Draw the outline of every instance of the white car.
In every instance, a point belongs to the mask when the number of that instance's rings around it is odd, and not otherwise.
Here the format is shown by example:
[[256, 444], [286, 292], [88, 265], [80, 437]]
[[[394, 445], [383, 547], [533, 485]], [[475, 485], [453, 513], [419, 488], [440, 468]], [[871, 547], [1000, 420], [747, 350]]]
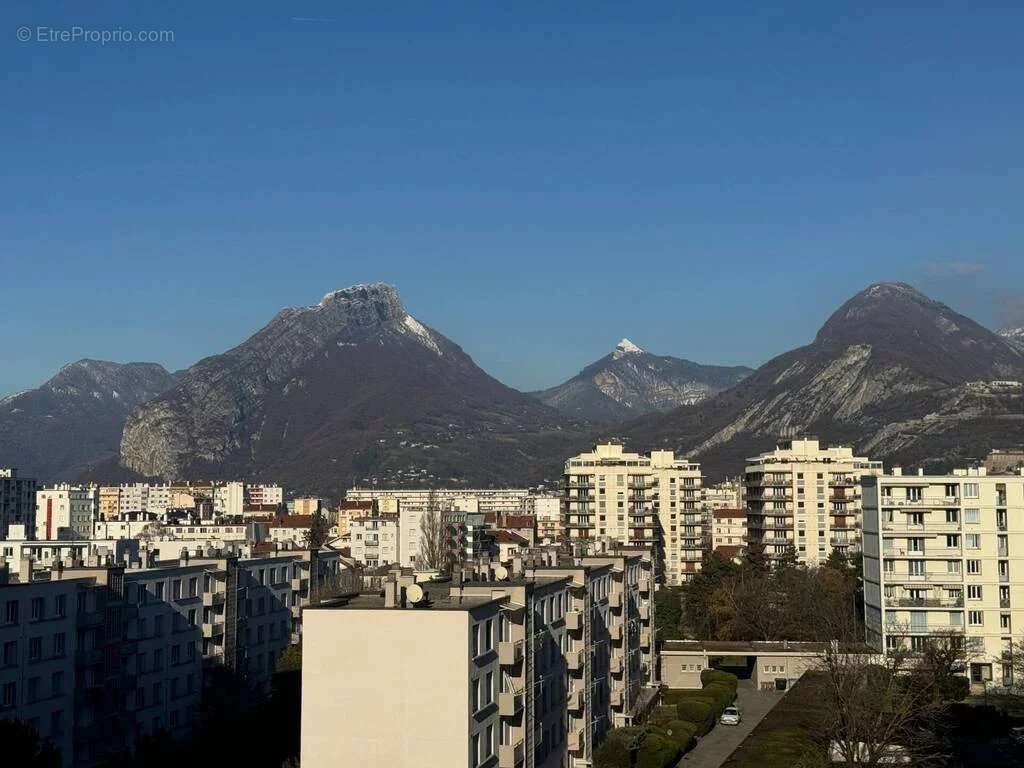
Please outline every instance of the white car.
[[741, 721], [741, 717], [739, 709], [734, 704], [726, 707], [720, 718], [720, 723], [724, 725], [738, 725]]

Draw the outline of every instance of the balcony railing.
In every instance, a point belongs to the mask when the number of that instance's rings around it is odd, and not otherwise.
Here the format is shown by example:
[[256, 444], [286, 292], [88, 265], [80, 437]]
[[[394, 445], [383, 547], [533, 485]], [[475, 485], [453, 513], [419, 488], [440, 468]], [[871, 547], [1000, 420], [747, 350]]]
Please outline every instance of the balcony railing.
[[894, 507], [933, 508], [951, 507], [960, 506], [960, 499], [958, 496], [938, 497], [925, 497], [917, 499], [898, 498], [882, 496], [880, 499], [880, 505], [885, 508]]
[[571, 631], [579, 631], [583, 626], [583, 615], [582, 611], [573, 609], [565, 612], [565, 624], [567, 629]]
[[571, 692], [568, 698], [567, 705], [567, 710], [573, 713], [578, 713], [582, 711], [584, 702], [583, 690], [578, 689]]
[[499, 664], [509, 666], [518, 664], [524, 658], [524, 642], [521, 640], [517, 641], [501, 641], [498, 645]]
[[623, 604], [623, 594], [619, 591], [611, 591], [608, 596], [608, 600], [609, 606], [613, 609], [620, 609]]
[[566, 660], [567, 666], [570, 671], [580, 671], [584, 668], [585, 651], [581, 649], [582, 650], [571, 651], [566, 654]]
[[904, 608], [951, 608], [964, 606], [964, 601], [962, 597], [953, 599], [947, 598], [894, 598], [886, 600], [887, 605]]
[[517, 768], [524, 764], [525, 755], [524, 740], [520, 740], [513, 745], [499, 745], [499, 768]]
[[499, 693], [499, 715], [503, 717], [513, 717], [519, 714], [522, 710], [524, 703], [524, 695], [522, 691], [504, 691]]

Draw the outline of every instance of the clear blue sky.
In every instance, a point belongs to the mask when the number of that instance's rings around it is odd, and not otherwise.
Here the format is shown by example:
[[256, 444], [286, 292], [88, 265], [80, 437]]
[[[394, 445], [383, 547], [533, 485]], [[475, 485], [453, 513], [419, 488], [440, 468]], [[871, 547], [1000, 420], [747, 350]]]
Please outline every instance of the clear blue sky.
[[[100, 2], [5, 2], [0, 9], [0, 297], [0, 393], [33, 386], [73, 359], [155, 360], [177, 369], [243, 340], [283, 306], [315, 303], [327, 290], [375, 280], [394, 282], [411, 313], [461, 344], [485, 369], [515, 387], [532, 388], [558, 383], [626, 337], [653, 351], [707, 362], [756, 364], [809, 339], [838, 303], [872, 281], [904, 279], [992, 327], [1024, 316], [1024, 3], [576, 3]], [[18, 27], [69, 29], [76, 25], [91, 30], [171, 30], [173, 43], [19, 42]]]

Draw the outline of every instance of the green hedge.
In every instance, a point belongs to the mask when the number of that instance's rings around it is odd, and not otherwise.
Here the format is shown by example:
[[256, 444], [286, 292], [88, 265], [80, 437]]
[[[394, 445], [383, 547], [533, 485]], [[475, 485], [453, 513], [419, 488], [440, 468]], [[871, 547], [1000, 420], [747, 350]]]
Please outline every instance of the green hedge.
[[709, 701], [696, 699], [686, 699], [678, 702], [676, 706], [679, 719], [694, 724], [697, 736], [702, 736], [709, 732], [714, 725], [715, 718], [714, 703]]
[[647, 722], [652, 725], [659, 725], [678, 718], [676, 707], [674, 704], [664, 704], [653, 708], [648, 717]]
[[680, 747], [673, 741], [666, 736], [655, 733], [649, 733], [644, 739], [638, 755], [637, 768], [668, 768], [675, 763], [681, 753]]
[[661, 729], [666, 737], [675, 742], [680, 749], [684, 752], [688, 750], [694, 743], [697, 733], [697, 727], [694, 723], [678, 719], [667, 722]]
[[704, 687], [701, 692], [704, 696], [713, 700], [720, 715], [725, 708], [735, 700], [736, 696], [735, 690], [718, 683], [713, 683]]
[[709, 668], [702, 671], [700, 676], [701, 684], [704, 686], [714, 683], [723, 683], [730, 686], [735, 690], [738, 684], [738, 678], [733, 674], [719, 670]]
[[594, 751], [593, 756], [594, 768], [630, 768], [629, 750], [626, 741], [609, 738]]

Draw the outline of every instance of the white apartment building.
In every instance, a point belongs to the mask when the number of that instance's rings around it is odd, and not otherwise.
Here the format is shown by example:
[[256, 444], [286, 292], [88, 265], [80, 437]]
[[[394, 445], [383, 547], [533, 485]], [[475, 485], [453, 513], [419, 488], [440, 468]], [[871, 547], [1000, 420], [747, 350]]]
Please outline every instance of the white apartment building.
[[721, 552], [730, 557], [738, 555], [744, 548], [747, 535], [747, 515], [745, 509], [733, 509], [719, 508], [710, 512], [711, 550]]
[[563, 539], [565, 530], [563, 524], [562, 509], [562, 499], [557, 496], [532, 496], [530, 500], [528, 511], [534, 515], [536, 522], [536, 534], [538, 542], [546, 544], [557, 544]]
[[901, 645], [916, 650], [932, 637], [963, 637], [968, 655], [970, 679], [974, 690], [1011, 683], [1012, 675], [1010, 644], [1024, 639], [1024, 473], [989, 475], [984, 468], [956, 470], [950, 475], [903, 474], [897, 467], [890, 474], [867, 478], [864, 483], [864, 542], [865, 620], [868, 642], [881, 651]]
[[281, 486], [269, 484], [245, 484], [245, 506], [281, 505], [283, 502], [283, 490]]
[[0, 542], [0, 565], [6, 564], [11, 570], [17, 572], [23, 561], [32, 560], [38, 567], [47, 568], [57, 561], [84, 561], [93, 556], [111, 560], [115, 563], [125, 563], [139, 555], [139, 541], [130, 539], [69, 539], [59, 540], [10, 539]]
[[730, 479], [714, 485], [705, 486], [703, 490], [703, 506], [706, 510], [729, 509], [739, 509], [743, 507], [744, 486], [739, 479]]
[[442, 511], [485, 512], [503, 512], [518, 513], [524, 510], [530, 495], [528, 489], [397, 489], [353, 488], [346, 491], [345, 501], [377, 501], [379, 513], [398, 513], [399, 506], [424, 511], [432, 502]]
[[98, 518], [99, 506], [98, 486], [77, 486], [62, 484], [53, 487], [40, 489], [36, 491], [36, 517], [35, 538], [45, 540], [69, 538], [74, 539], [82, 539], [91, 538], [93, 534], [93, 523]]
[[648, 547], [655, 553], [655, 570], [658, 578], [669, 584], [676, 585], [689, 581], [700, 568], [703, 557], [703, 524], [701, 510], [702, 476], [699, 464], [676, 458], [672, 451], [654, 451], [648, 456], [625, 452], [621, 445], [601, 444], [594, 451], [574, 456], [565, 462], [564, 524], [569, 543], [596, 541]]
[[35, 517], [37, 484], [35, 480], [19, 477], [16, 468], [0, 467], [0, 541], [9, 538], [9, 527], [13, 525], [23, 526], [24, 535], [29, 536], [33, 535], [36, 526]]
[[352, 558], [368, 567], [374, 567], [400, 562], [400, 538], [398, 517], [390, 515], [375, 515], [351, 519], [349, 524], [350, 552]]
[[749, 544], [762, 547], [768, 561], [779, 559], [791, 551], [801, 564], [816, 565], [824, 563], [835, 548], [846, 554], [860, 550], [861, 510], [860, 478], [881, 474], [882, 463], [853, 455], [852, 449], [843, 446], [825, 447], [814, 437], [780, 440], [776, 449], [748, 460], [745, 478]]
[[215, 516], [242, 515], [244, 510], [245, 502], [245, 487], [243, 482], [234, 481], [215, 485], [213, 492], [213, 507]]

